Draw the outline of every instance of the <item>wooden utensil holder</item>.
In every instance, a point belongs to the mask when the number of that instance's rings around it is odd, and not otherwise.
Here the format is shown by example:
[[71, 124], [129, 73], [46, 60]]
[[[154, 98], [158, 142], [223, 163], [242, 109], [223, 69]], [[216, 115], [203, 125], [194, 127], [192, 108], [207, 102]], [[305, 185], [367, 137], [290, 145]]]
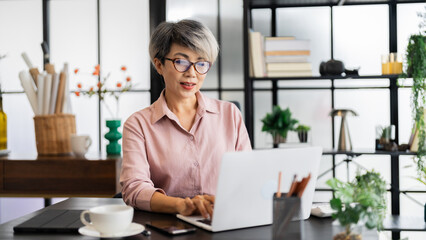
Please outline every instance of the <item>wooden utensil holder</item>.
[[55, 155], [66, 154], [71, 153], [71, 148], [70, 139], [71, 135], [76, 133], [75, 115], [69, 114], [56, 114], [52, 115], [40, 115], [34, 117], [35, 130], [35, 134], [37, 150], [39, 155]]

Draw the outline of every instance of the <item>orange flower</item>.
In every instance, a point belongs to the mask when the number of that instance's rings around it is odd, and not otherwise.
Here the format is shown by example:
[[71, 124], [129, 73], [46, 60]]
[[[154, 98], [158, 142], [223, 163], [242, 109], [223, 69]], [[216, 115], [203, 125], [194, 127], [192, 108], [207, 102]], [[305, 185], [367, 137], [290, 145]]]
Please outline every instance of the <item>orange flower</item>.
[[[109, 80], [111, 75], [109, 72], [105, 72], [105, 76], [101, 76], [100, 67], [98, 63], [91, 72], [84, 71], [80, 73], [80, 69], [75, 67], [74, 72], [76, 74], [80, 74], [96, 76], [92, 79], [96, 81], [90, 83], [84, 82], [86, 80], [78, 80], [75, 82], [77, 89], [73, 92], [77, 96], [86, 96], [91, 97], [95, 95], [99, 96], [100, 101], [104, 102], [105, 96], [109, 95], [113, 96], [118, 104], [119, 98], [122, 93], [129, 91], [132, 87], [131, 76], [127, 76], [127, 68], [124, 64], [118, 67], [122, 72], [121, 79]], [[118, 116], [118, 107], [115, 114], [107, 107], [108, 111], [109, 111], [111, 116]], [[111, 81], [111, 86], [114, 89], [107, 89], [110, 85], [107, 84], [107, 80]], [[95, 82], [95, 86], [91, 84]], [[113, 87], [115, 83], [116, 87]], [[104, 69], [101, 70], [104, 71]], [[104, 74], [104, 72], [101, 73]]]
[[99, 64], [95, 66], [95, 70], [92, 74], [95, 76], [99, 76], [100, 70], [100, 65]]

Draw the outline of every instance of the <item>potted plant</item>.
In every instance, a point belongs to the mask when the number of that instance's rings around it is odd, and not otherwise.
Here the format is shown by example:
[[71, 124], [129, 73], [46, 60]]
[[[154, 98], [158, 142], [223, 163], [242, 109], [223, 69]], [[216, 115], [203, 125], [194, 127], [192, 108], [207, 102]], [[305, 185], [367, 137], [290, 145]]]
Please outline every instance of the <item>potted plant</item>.
[[394, 139], [394, 135], [395, 129], [394, 125], [391, 125], [387, 126], [377, 126], [376, 129], [377, 133], [376, 134], [376, 150], [395, 151], [399, 150], [398, 149], [398, 145], [395, 143]]
[[306, 125], [300, 124], [299, 124], [296, 129], [296, 131], [298, 134], [299, 141], [303, 143], [307, 142], [308, 138], [308, 132], [310, 131], [310, 127]]
[[[400, 76], [404, 78], [412, 78], [413, 80], [411, 99], [412, 113], [414, 118], [415, 126], [414, 132], [417, 132], [418, 139], [417, 154], [414, 160], [416, 164], [417, 174], [416, 180], [426, 185], [426, 128], [425, 124], [426, 94], [426, 85], [425, 81], [426, 75], [426, 38], [425, 34], [426, 20], [426, 12], [422, 13], [418, 13], [418, 16], [423, 18], [419, 25], [420, 30], [418, 34], [411, 35], [409, 39], [406, 51], [406, 67], [405, 72]], [[424, 219], [426, 223], [426, 204], [425, 202], [424, 211]]]
[[[78, 82], [77, 85], [78, 90], [75, 92], [76, 96], [86, 95], [90, 97], [97, 95], [106, 108], [110, 115], [110, 118], [106, 119], [106, 127], [110, 129], [104, 136], [109, 142], [106, 147], [106, 151], [108, 156], [115, 155], [121, 155], [121, 145], [118, 141], [122, 138], [122, 134], [117, 130], [121, 125], [121, 119], [119, 119], [119, 98], [121, 94], [130, 90], [133, 85], [131, 77], [126, 75], [127, 67], [125, 66], [121, 66], [122, 77], [114, 84], [116, 86], [112, 88], [106, 84], [112, 74], [110, 72], [105, 76], [101, 78], [101, 68], [99, 64], [94, 67], [94, 71], [91, 73], [86, 73], [86, 74], [94, 76], [96, 80], [87, 90], [84, 90], [83, 82]], [[114, 97], [116, 105], [116, 109], [115, 114], [106, 103], [106, 97], [107, 95]], [[77, 67], [74, 71], [75, 74], [83, 74]]]
[[[409, 77], [413, 79], [411, 100], [412, 110], [416, 127], [418, 132], [418, 147], [417, 154], [415, 158], [416, 166], [418, 175], [417, 178], [420, 182], [426, 185], [426, 143], [425, 145], [426, 137], [425, 114], [426, 104], [426, 49], [426, 35], [425, 37], [426, 30], [421, 30], [426, 28], [426, 12], [417, 14], [423, 18], [419, 26], [420, 30], [418, 34], [411, 35], [409, 39], [406, 51], [406, 70], [402, 77]], [[426, 203], [425, 205], [425, 223], [426, 221]]]
[[426, 86], [425, 82], [426, 76], [426, 36], [420, 33], [421, 34], [411, 35], [408, 44], [406, 53], [407, 67], [405, 77], [410, 77], [413, 79], [412, 94], [411, 98], [412, 100], [412, 110], [416, 127], [419, 133], [419, 142], [416, 160], [417, 164], [417, 170], [420, 172], [425, 165], [426, 151], [425, 138], [426, 140], [426, 129], [424, 115], [424, 110], [426, 106]]
[[272, 113], [267, 113], [265, 117], [261, 120], [263, 124], [262, 131], [270, 133], [272, 135], [274, 144], [282, 143], [286, 142], [286, 139], [288, 131], [293, 130], [298, 121], [298, 120], [292, 118], [289, 108], [282, 110], [280, 106], [276, 105], [273, 109]]
[[332, 240], [341, 240], [346, 239], [350, 240], [361, 239], [361, 233], [356, 233], [356, 227], [359, 222], [363, 222], [368, 229], [381, 229], [386, 210], [386, 184], [380, 175], [380, 174], [373, 171], [368, 171], [363, 174], [358, 173], [354, 181], [346, 183], [334, 178], [327, 181], [327, 183], [334, 191], [334, 197], [330, 201], [331, 208], [337, 212], [332, 214], [333, 219], [336, 219], [345, 230], [336, 234]]

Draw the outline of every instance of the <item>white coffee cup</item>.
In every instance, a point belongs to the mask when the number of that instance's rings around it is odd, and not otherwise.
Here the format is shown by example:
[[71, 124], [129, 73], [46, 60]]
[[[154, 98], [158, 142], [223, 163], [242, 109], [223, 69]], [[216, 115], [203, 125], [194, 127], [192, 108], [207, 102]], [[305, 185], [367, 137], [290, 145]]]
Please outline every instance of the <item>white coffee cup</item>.
[[[106, 236], [109, 235], [115, 235], [125, 231], [130, 225], [132, 221], [133, 217], [134, 210], [132, 207], [124, 205], [104, 205], [102, 206], [94, 207], [89, 209], [82, 212], [80, 216], [81, 221], [84, 225], [92, 227], [102, 235]], [[90, 221], [89, 223], [86, 219], [86, 215], [89, 215]]]
[[92, 141], [89, 135], [71, 135], [71, 149], [74, 154], [81, 157], [85, 155], [87, 152], [92, 143]]

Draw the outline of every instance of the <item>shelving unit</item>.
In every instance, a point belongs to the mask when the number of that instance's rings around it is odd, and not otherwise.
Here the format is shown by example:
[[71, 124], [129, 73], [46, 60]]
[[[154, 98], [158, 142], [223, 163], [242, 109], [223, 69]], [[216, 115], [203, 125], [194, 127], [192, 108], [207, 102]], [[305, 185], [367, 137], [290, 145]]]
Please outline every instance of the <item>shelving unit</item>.
[[[363, 5], [386, 4], [389, 6], [389, 52], [397, 52], [397, 5], [404, 3], [422, 3], [425, 1], [411, 1], [383, 0], [379, 1], [357, 0], [346, 0], [348, 1], [335, 0], [244, 0], [243, 20], [244, 26], [244, 62], [245, 108], [246, 124], [253, 147], [254, 145], [254, 91], [270, 91], [272, 94], [272, 105], [278, 105], [278, 90], [299, 89], [327, 89], [331, 91], [331, 107], [334, 108], [334, 98], [336, 89], [350, 89], [385, 88], [389, 89], [390, 101], [390, 124], [395, 125], [395, 141], [399, 145], [398, 124], [398, 90], [399, 86], [397, 85], [398, 75], [380, 75], [358, 76], [323, 76], [301, 77], [268, 77], [258, 78], [250, 77], [249, 72], [249, 30], [254, 23], [250, 12], [254, 9], [271, 9], [271, 36], [277, 36], [277, 19], [276, 10], [280, 8], [297, 7], [330, 7], [331, 51], [331, 58], [334, 58], [333, 51], [333, 7], [338, 6], [341, 2], [345, 5]], [[335, 159], [336, 155], [345, 155], [350, 158], [362, 155], [390, 155], [391, 167], [391, 187], [389, 190], [391, 194], [391, 210], [393, 215], [400, 215], [400, 193], [404, 193], [400, 191], [399, 176], [399, 156], [404, 155], [414, 155], [414, 153], [404, 152], [365, 151], [341, 152], [340, 151], [324, 151], [324, 155], [332, 155], [332, 165], [333, 177], [335, 177]], [[382, 79], [389, 82], [388, 87], [367, 87], [341, 88], [335, 87], [335, 80], [344, 79]], [[329, 87], [278, 87], [278, 81], [296, 81], [299, 80], [330, 80], [331, 84]], [[271, 82], [272, 87], [268, 88], [254, 88], [254, 82]], [[332, 146], [335, 147], [335, 140], [334, 136], [335, 128], [334, 120], [332, 117]], [[397, 231], [392, 233], [393, 239], [400, 239], [400, 232]], [[316, 189], [319, 191], [331, 191], [328, 189]]]

